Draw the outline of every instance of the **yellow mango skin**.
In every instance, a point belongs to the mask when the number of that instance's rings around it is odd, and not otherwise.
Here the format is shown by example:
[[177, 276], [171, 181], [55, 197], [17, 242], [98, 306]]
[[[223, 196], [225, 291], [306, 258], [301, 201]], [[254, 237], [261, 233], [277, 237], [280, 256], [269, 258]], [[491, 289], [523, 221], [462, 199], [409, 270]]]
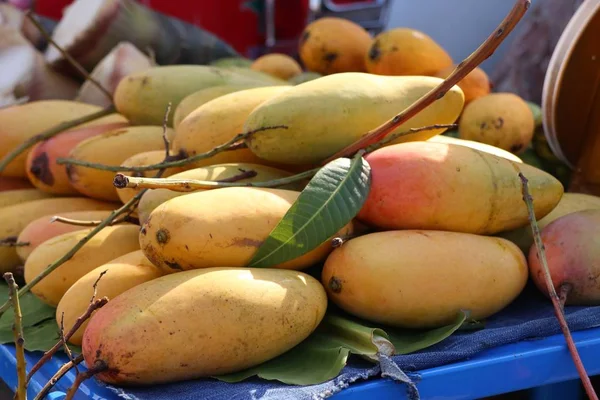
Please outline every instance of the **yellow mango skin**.
[[[142, 226], [140, 233], [140, 247], [153, 263], [168, 272], [177, 272], [183, 270], [217, 267], [225, 265], [233, 267], [245, 267], [263, 242], [296, 200], [300, 192], [281, 189], [264, 189], [244, 187], [232, 187], [193, 193], [171, 199], [157, 207]], [[332, 249], [329, 239], [318, 247], [300, 257], [281, 264], [269, 267], [301, 270], [325, 259]], [[352, 222], [342, 229], [339, 234], [346, 235], [352, 231]]]
[[[153, 150], [135, 154], [121, 163], [121, 165], [131, 167], [137, 167], [157, 164], [163, 162], [165, 158], [165, 150]], [[141, 189], [123, 188], [125, 189], [117, 189], [117, 194], [121, 202], [124, 204], [136, 195]], [[158, 170], [151, 170], [137, 173], [129, 171], [122, 171], [121, 173], [128, 175], [148, 177], [154, 177], [158, 172]], [[167, 168], [162, 175], [161, 178], [165, 178], [174, 174], [184, 171], [184, 167], [175, 167], [171, 168]]]
[[445, 143], [452, 144], [461, 145], [492, 154], [519, 163], [523, 163], [522, 159], [514, 154], [500, 148], [482, 143], [469, 140], [462, 139], [450, 137], [449, 136], [437, 135], [427, 140], [430, 142]]
[[173, 123], [173, 127], [176, 131], [180, 123], [191, 113], [196, 109], [206, 103], [216, 98], [227, 94], [255, 87], [268, 86], [264, 84], [254, 83], [246, 83], [248, 84], [224, 85], [214, 86], [202, 89], [185, 97], [178, 105], [174, 112]]
[[[118, 204], [80, 197], [62, 197], [60, 198], [50, 198], [30, 201], [6, 207], [0, 208], [0, 239], [13, 238], [17, 238], [25, 227], [31, 222], [39, 218], [49, 214], [58, 214], [73, 211], [96, 210], [111, 210], [118, 208]], [[0, 246], [0, 272], [14, 271], [14, 268], [23, 263], [17, 253], [16, 248]]]
[[[90, 271], [75, 282], [67, 291], [61, 299], [56, 309], [56, 320], [59, 327], [64, 312], [64, 324], [65, 330], [69, 330], [74, 325], [76, 321], [87, 309], [94, 292], [94, 285], [101, 273], [105, 272], [97, 285], [97, 298], [107, 297], [109, 301], [129, 289], [162, 276], [162, 272], [146, 258], [141, 250], [137, 250], [116, 258]], [[90, 320], [86, 320], [70, 339], [68, 343], [81, 346], [83, 334]]]
[[[279, 84], [275, 78], [253, 71], [252, 75], [238, 72], [234, 69], [200, 65], [169, 65], [155, 67], [141, 71], [134, 72], [124, 77], [119, 83], [114, 94], [114, 102], [118, 112], [128, 118], [133, 125], [161, 125], [169, 102], [173, 103], [171, 108], [176, 109], [180, 102], [187, 96], [201, 89], [217, 85], [251, 83]], [[173, 114], [171, 113], [168, 120], [169, 127], [173, 125]]]
[[[600, 209], [600, 197], [582, 193], [577, 193], [565, 192], [556, 207], [548, 214], [537, 221], [538, 226], [542, 231], [548, 224], [561, 217], [579, 211], [595, 209]], [[527, 255], [534, 241], [529, 223], [526, 226], [509, 231], [499, 233], [497, 236], [507, 239], [516, 244]]]
[[333, 251], [326, 261], [322, 274], [322, 283], [326, 289], [330, 300], [351, 314], [375, 322], [406, 328], [434, 328], [449, 324], [455, 319], [459, 310], [468, 310], [475, 319], [487, 318], [504, 308], [516, 298], [525, 287], [528, 277], [528, 269], [525, 256], [516, 245], [504, 239], [463, 233], [436, 231], [407, 230], [371, 233], [348, 241]]
[[22, 203], [24, 202], [54, 197], [50, 194], [41, 191], [37, 189], [17, 189], [13, 190], [9, 190], [0, 192], [0, 208]]
[[560, 181], [548, 173], [524, 163], [519, 163], [465, 146], [425, 141], [399, 144], [378, 149], [365, 157], [371, 168], [371, 187], [366, 200], [356, 218], [368, 225], [382, 230], [413, 229], [439, 230], [489, 235], [528, 225], [528, 211], [522, 197], [522, 184], [518, 174], [522, 172], [529, 181], [529, 189], [534, 201], [536, 218], [542, 218], [555, 208], [562, 196], [564, 189]]
[[139, 285], [117, 296], [95, 314], [84, 333], [82, 348], [86, 366], [102, 360], [109, 369], [95, 376], [103, 382], [121, 385], [147, 385], [199, 378], [235, 372], [257, 365], [284, 353], [308, 337], [323, 319], [327, 306], [327, 297], [321, 284], [311, 276], [298, 271], [270, 269], [227, 268], [221, 267], [170, 274]]
[[[287, 177], [292, 175], [292, 173], [263, 165], [246, 163], [228, 163], [192, 169], [171, 175], [171, 179], [190, 179], [210, 181], [217, 181], [238, 176], [245, 171], [252, 171], [257, 172], [255, 176], [248, 178], [235, 180], [240, 183], [247, 182], [262, 182]], [[165, 189], [149, 189], [144, 194], [140, 200], [137, 209], [137, 213], [140, 223], [143, 224], [148, 218], [150, 214], [156, 207], [170, 199], [188, 194], [190, 192], [178, 192]], [[306, 186], [304, 182], [296, 182], [291, 184], [279, 187], [283, 189], [296, 190], [300, 191]], [[194, 192], [205, 191], [201, 189]]]
[[[244, 124], [244, 132], [272, 126], [284, 126], [288, 128], [271, 129], [255, 133], [246, 141], [251, 151], [261, 159], [286, 164], [317, 164], [359, 139], [366, 133], [392, 118], [442, 82], [441, 78], [420, 76], [380, 76], [371, 74], [347, 72], [325, 76], [294, 87], [278, 96], [264, 102], [253, 110]], [[465, 96], [459, 86], [453, 86], [443, 98], [433, 103], [404, 124], [394, 132], [435, 124], [447, 124], [454, 123], [462, 111]], [[442, 133], [445, 129], [436, 129], [400, 138], [392, 143], [425, 140]]]
[[[162, 126], [134, 126], [114, 130], [86, 139], [73, 148], [67, 157], [88, 162], [109, 165], [121, 165], [125, 160], [134, 155], [143, 152], [164, 149], [164, 143], [162, 135], [163, 130]], [[71, 185], [82, 194], [89, 197], [109, 201], [120, 201], [117, 191], [113, 184], [114, 172], [100, 170], [74, 165], [67, 165], [67, 172]], [[167, 138], [172, 139], [174, 135], [174, 130], [167, 128]]]
[[[265, 101], [289, 90], [293, 86], [268, 86], [237, 91], [214, 99], [197, 108], [184, 119], [178, 126], [176, 135], [173, 141], [173, 152], [178, 153], [183, 153], [190, 156], [209, 151], [215, 147], [224, 144], [243, 131], [246, 119], [253, 109]], [[266, 163], [248, 149], [244, 148], [236, 150], [219, 153], [212, 157], [190, 164], [196, 167], [233, 162], [242, 162], [260, 164]]]
[[[22, 143], [32, 137], [59, 124], [100, 111], [101, 107], [80, 102], [65, 100], [40, 100], [0, 109], [0, 160]], [[12, 161], [0, 174], [7, 177], [27, 178], [26, 167], [26, 161], [29, 151], [25, 151]], [[118, 114], [112, 114], [78, 126], [92, 126], [115, 122], [128, 122], [125, 118]]]
[[[138, 233], [140, 228], [135, 225], [118, 225], [106, 227], [89, 240], [75, 255], [52, 272], [31, 289], [32, 293], [44, 302], [51, 306], [56, 307], [67, 290], [79, 279], [92, 270], [122, 255], [139, 250]], [[41, 273], [46, 267], [61, 257], [70, 250], [94, 228], [84, 228], [77, 231], [66, 233], [55, 237], [44, 242], [34, 249], [26, 260], [24, 268], [24, 279], [28, 283]]]

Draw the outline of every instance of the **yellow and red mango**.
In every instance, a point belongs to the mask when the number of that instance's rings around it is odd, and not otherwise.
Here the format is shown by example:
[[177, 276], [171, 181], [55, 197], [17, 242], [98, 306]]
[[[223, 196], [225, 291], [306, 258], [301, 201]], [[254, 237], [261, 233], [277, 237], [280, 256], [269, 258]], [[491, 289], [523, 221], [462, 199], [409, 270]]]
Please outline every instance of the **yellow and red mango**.
[[368, 225], [383, 229], [417, 229], [440, 230], [480, 234], [492, 234], [524, 226], [528, 223], [528, 211], [523, 199], [520, 172], [529, 180], [530, 192], [534, 199], [536, 219], [542, 218], [554, 209], [562, 197], [564, 189], [561, 183], [549, 173], [523, 163], [519, 163], [462, 145], [431, 142], [410, 142], [384, 147], [365, 156], [371, 167], [372, 182], [369, 195], [357, 217]]

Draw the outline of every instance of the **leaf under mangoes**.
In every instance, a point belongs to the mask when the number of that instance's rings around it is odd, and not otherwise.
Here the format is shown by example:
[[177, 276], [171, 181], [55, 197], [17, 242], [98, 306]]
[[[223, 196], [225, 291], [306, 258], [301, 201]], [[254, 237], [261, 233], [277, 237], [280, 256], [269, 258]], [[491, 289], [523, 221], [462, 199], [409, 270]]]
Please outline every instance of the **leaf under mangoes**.
[[450, 336], [464, 324], [467, 317], [462, 311], [451, 324], [433, 330], [409, 330], [385, 327], [385, 329], [374, 327], [374, 324], [344, 315], [329, 312], [315, 332], [302, 342], [282, 355], [255, 367], [235, 373], [212, 377], [219, 380], [231, 383], [239, 382], [254, 376], [268, 380], [274, 380], [293, 385], [309, 385], [321, 383], [337, 377], [346, 364], [350, 354], [356, 354], [376, 363], [378, 353], [390, 355], [408, 354], [432, 346]]
[[370, 167], [365, 159], [360, 155], [352, 159], [346, 158], [339, 158], [329, 163], [319, 170], [311, 180], [288, 211], [259, 248], [249, 263], [248, 267], [269, 267], [289, 261], [309, 252], [328, 240], [356, 216], [366, 200], [370, 189]]

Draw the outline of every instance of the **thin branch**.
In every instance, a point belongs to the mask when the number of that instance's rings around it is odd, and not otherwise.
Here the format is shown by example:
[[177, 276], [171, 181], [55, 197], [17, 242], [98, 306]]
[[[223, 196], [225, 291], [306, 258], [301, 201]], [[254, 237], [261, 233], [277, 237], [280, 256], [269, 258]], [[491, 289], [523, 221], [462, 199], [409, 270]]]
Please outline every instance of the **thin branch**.
[[97, 360], [94, 366], [87, 371], [83, 373], [77, 375], [73, 384], [68, 390], [65, 397], [65, 400], [72, 400], [80, 385], [86, 380], [97, 374], [102, 372], [108, 369], [107, 364], [101, 360]]
[[60, 165], [75, 165], [100, 170], [115, 172], [142, 172], [168, 168], [185, 166], [198, 161], [210, 158], [219, 153], [238, 149], [237, 142], [244, 140], [256, 132], [273, 129], [287, 129], [287, 126], [272, 126], [270, 127], [265, 127], [237, 135], [227, 142], [214, 148], [207, 152], [181, 159], [164, 161], [155, 165], [129, 167], [127, 166], [115, 166], [100, 164], [69, 158], [57, 158], [56, 163]]
[[169, 116], [171, 111], [172, 104], [173, 103], [169, 102], [166, 109], [163, 122], [163, 129], [162, 136], [164, 144], [165, 150], [165, 160], [168, 160], [170, 156], [170, 151], [171, 145], [167, 135], [168, 121]]
[[256, 187], [269, 188], [282, 186], [311, 177], [322, 168], [318, 167], [289, 177], [275, 179], [263, 182], [235, 182], [207, 181], [188, 179], [170, 179], [131, 177], [121, 174], [116, 174], [113, 183], [115, 187], [119, 189], [128, 188], [163, 189], [179, 192], [191, 192], [202, 189], [207, 190], [228, 187]]
[[255, 177], [259, 174], [256, 171], [252, 170], [246, 170], [239, 168], [240, 174], [235, 175], [228, 178], [226, 178], [216, 181], [224, 183], [228, 182], [237, 182], [241, 180]]
[[40, 22], [35, 19], [30, 9], [24, 14], [36, 27], [40, 32], [45, 39], [60, 52], [63, 57], [68, 60], [68, 61], [85, 79], [89, 81], [93, 84], [108, 98], [111, 103], [113, 102], [113, 98], [112, 94], [90, 75], [87, 70], [78, 63], [74, 58], [52, 39], [51, 35], [46, 31]]
[[598, 400], [597, 396], [579, 355], [564, 315], [561, 298], [566, 298], [566, 295], [561, 288], [561, 296], [557, 294], [546, 259], [545, 248], [541, 236], [539, 227], [536, 220], [533, 204], [533, 199], [529, 191], [528, 184], [528, 179], [519, 171], [519, 177], [522, 183], [522, 187], [523, 199], [526, 204], [528, 211], [528, 216], [533, 233], [537, 254], [541, 264], [547, 289], [554, 308], [555, 313], [575, 365], [588, 397], [591, 400]]
[[17, 242], [18, 238], [14, 236], [10, 236], [12, 237], [7, 237], [3, 239], [0, 239], [0, 247], [20, 247], [29, 246], [31, 242]]
[[75, 366], [81, 363], [84, 359], [83, 355], [79, 355], [73, 360], [68, 362], [61, 366], [61, 367], [51, 378], [44, 386], [36, 396], [33, 400], [40, 400], [44, 399], [57, 382], [69, 371]]
[[[64, 333], [64, 313], [63, 311], [61, 315], [60, 328], [60, 338], [64, 347], [65, 352], [71, 362], [74, 362], [74, 358], [72, 353], [67, 343], [67, 340]], [[77, 373], [80, 373], [76, 365], [75, 369]]]
[[[65, 341], [68, 341], [73, 335], [81, 326], [92, 314], [96, 310], [100, 308], [105, 305], [108, 301], [108, 297], [102, 297], [104, 298], [94, 300], [88, 307], [84, 313], [79, 317], [69, 331], [65, 336]], [[54, 354], [62, 347], [63, 341], [61, 340], [55, 344], [52, 348], [44, 353], [44, 354], [32, 368], [29, 373], [27, 377], [27, 382], [29, 382], [32, 377], [47, 361], [51, 359]]]
[[88, 221], [72, 219], [64, 217], [57, 216], [53, 216], [50, 220], [51, 223], [58, 222], [71, 225], [89, 227], [95, 226], [99, 225], [103, 221], [97, 220]]
[[376, 142], [380, 140], [417, 114], [435, 101], [440, 99], [454, 86], [486, 59], [490, 57], [523, 17], [530, 5], [531, 0], [517, 0], [513, 8], [492, 34], [468, 57], [460, 63], [452, 73], [439, 85], [424, 95], [410, 106], [380, 126], [366, 133], [362, 138], [334, 154], [322, 163], [322, 166], [338, 158], [350, 156], [358, 150]]
[[100, 273], [96, 281], [94, 282], [93, 287], [93, 293], [90, 303], [92, 303], [95, 301], [97, 294], [97, 288], [98, 284], [102, 277], [106, 274], [108, 270], [104, 270], [104, 271]]
[[6, 155], [0, 162], [0, 174], [7, 166], [7, 165], [24, 152], [39, 142], [46, 140], [62, 132], [80, 125], [100, 118], [108, 115], [116, 111], [114, 105], [113, 105], [94, 113], [75, 119], [61, 123], [47, 130], [28, 139], [22, 143], [16, 148]]
[[26, 360], [25, 359], [24, 340], [22, 322], [22, 314], [18, 294], [18, 287], [11, 272], [7, 272], [3, 276], [9, 287], [9, 296], [14, 308], [14, 323], [12, 328], [15, 342], [16, 355], [17, 373], [18, 380], [17, 389], [14, 398], [16, 400], [26, 400], [27, 398]]

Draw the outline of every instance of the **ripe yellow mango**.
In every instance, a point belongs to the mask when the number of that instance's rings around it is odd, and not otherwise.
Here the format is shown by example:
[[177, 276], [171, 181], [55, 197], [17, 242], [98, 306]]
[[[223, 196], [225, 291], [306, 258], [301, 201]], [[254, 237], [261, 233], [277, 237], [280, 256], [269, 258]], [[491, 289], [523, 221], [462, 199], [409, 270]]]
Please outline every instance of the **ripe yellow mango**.
[[[162, 126], [133, 126], [114, 130], [83, 140], [72, 149], [68, 157], [86, 162], [109, 165], [121, 165], [125, 160], [134, 155], [143, 152], [164, 149], [164, 143], [162, 135], [163, 130]], [[120, 201], [119, 197], [113, 183], [115, 172], [106, 171], [75, 165], [67, 165], [67, 172], [71, 185], [79, 192], [89, 197], [110, 201]], [[167, 136], [170, 140], [174, 135], [174, 131], [168, 128]]]
[[[0, 109], [0, 160], [26, 140], [61, 123], [85, 116], [100, 111], [101, 107], [81, 102], [62, 100], [40, 100]], [[1, 172], [1, 176], [26, 178], [26, 159], [29, 151], [25, 151], [15, 159]], [[125, 118], [118, 114], [112, 114], [78, 126], [78, 127], [99, 125], [117, 122], [128, 122]]]
[[[21, 232], [18, 237], [17, 241], [24, 244], [28, 242], [28, 245], [20, 246], [16, 248], [17, 253], [21, 260], [24, 262], [35, 248], [45, 241], [61, 234], [83, 229], [83, 226], [59, 222], [52, 222], [52, 218], [55, 214], [45, 215], [29, 223]], [[113, 210], [93, 210], [91, 211], [85, 210], [83, 211], [64, 212], [56, 213], [61, 217], [84, 221], [98, 221], [103, 220], [111, 214]]]
[[[131, 224], [105, 227], [88, 241], [75, 255], [52, 272], [31, 289], [32, 293], [51, 306], [56, 307], [64, 294], [75, 282], [90, 271], [122, 255], [139, 250], [138, 234], [139, 227]], [[77, 231], [66, 233], [55, 237], [44, 242], [31, 252], [25, 263], [24, 270], [25, 281], [29, 283], [50, 265], [69, 251], [94, 228], [84, 228]]]
[[0, 191], [0, 208], [22, 203], [24, 202], [54, 197], [52, 195], [41, 191], [37, 189], [15, 189], [13, 190]]
[[174, 111], [173, 123], [173, 127], [176, 131], [181, 121], [197, 108], [206, 103], [216, 98], [227, 94], [254, 87], [267, 86], [266, 84], [256, 83], [247, 83], [243, 84], [229, 85], [229, 84], [214, 86], [202, 89], [187, 96], [182, 100]]
[[[582, 193], [576, 193], [566, 192], [552, 211], [544, 217], [537, 221], [538, 226], [542, 231], [548, 224], [561, 217], [576, 212], [585, 210], [600, 209], [600, 197]], [[530, 224], [523, 226], [523, 227], [508, 231], [499, 233], [497, 236], [507, 239], [518, 245], [525, 254], [528, 254], [530, 249], [534, 242]]]
[[[131, 288], [156, 278], [162, 275], [161, 271], [151, 263], [144, 255], [140, 249], [114, 259], [92, 270], [80, 278], [69, 288], [61, 299], [56, 309], [56, 320], [59, 325], [63, 317], [65, 330], [69, 330], [86, 310], [94, 293], [94, 285], [100, 275], [104, 272], [96, 288], [96, 298], [106, 297], [110, 300]], [[82, 340], [83, 334], [89, 321], [87, 319], [68, 341], [80, 347]]]
[[[165, 149], [161, 150], [155, 150], [138, 153], [128, 158], [121, 163], [122, 166], [135, 167], [145, 166], [157, 164], [163, 162], [165, 158]], [[143, 189], [136, 189], [127, 188], [123, 189], [119, 189], [116, 191], [120, 201], [124, 204], [136, 195], [136, 194]], [[158, 172], [158, 170], [149, 170], [151, 171], [135, 172], [122, 171], [121, 173], [127, 175], [143, 177], [154, 177]], [[184, 171], [184, 167], [175, 167], [171, 168], [167, 168], [161, 176], [163, 179], [174, 174]]]
[[327, 306], [326, 294], [320, 283], [310, 275], [290, 270], [234, 268], [211, 268], [166, 275], [134, 287], [114, 298], [94, 315], [84, 332], [82, 348], [86, 366], [104, 361], [109, 369], [95, 376], [102, 381], [114, 384], [136, 384], [147, 385], [206, 377], [240, 371], [277, 357], [307, 338], [323, 319]]
[[[190, 156], [207, 152], [215, 147], [226, 143], [242, 132], [246, 119], [253, 109], [268, 99], [275, 97], [289, 90], [292, 86], [268, 86], [237, 91], [214, 99], [197, 108], [184, 119], [178, 126], [176, 135], [173, 141], [173, 152], [182, 153]], [[246, 148], [219, 153], [211, 157], [191, 164], [196, 167], [233, 162], [243, 162], [261, 164], [266, 163]]]
[[[244, 132], [280, 125], [284, 127], [256, 132], [246, 142], [252, 152], [261, 159], [287, 164], [316, 164], [361, 138], [364, 134], [389, 120], [441, 83], [442, 78], [421, 76], [381, 76], [357, 72], [348, 72], [325, 76], [293, 87], [281, 94], [262, 103], [250, 113], [244, 126]], [[395, 132], [436, 124], [453, 124], [463, 110], [464, 94], [458, 86], [453, 86], [441, 100], [434, 102], [398, 128]], [[444, 129], [433, 129], [397, 139], [394, 143], [427, 139], [444, 131]]]
[[[228, 84], [261, 83], [273, 85], [282, 84], [279, 79], [252, 70], [252, 74], [240, 72], [234, 69], [202, 65], [167, 65], [154, 67], [141, 71], [134, 72], [124, 77], [119, 83], [114, 94], [114, 101], [118, 112], [125, 116], [135, 125], [161, 125], [169, 102], [171, 103], [174, 110], [185, 97], [201, 89], [213, 86]], [[170, 113], [168, 123], [172, 127], [174, 113]], [[284, 80], [283, 84], [288, 84]]]
[[460, 145], [472, 148], [478, 150], [486, 152], [519, 163], [524, 163], [519, 157], [514, 154], [507, 151], [494, 146], [474, 141], [456, 138], [448, 136], [438, 135], [428, 139], [429, 142], [444, 143]]
[[[0, 240], [7, 239], [16, 240], [21, 232], [28, 224], [36, 219], [49, 214], [60, 213], [83, 210], [111, 210], [118, 208], [118, 204], [80, 197], [61, 197], [57, 198], [49, 198], [30, 201], [6, 207], [0, 208]], [[13, 271], [16, 266], [23, 264], [14, 247], [10, 247], [0, 246], [0, 272], [4, 272]]]
[[[256, 173], [243, 179], [236, 179], [235, 182], [263, 182], [286, 177], [292, 175], [292, 173], [263, 165], [246, 163], [227, 163], [197, 168], [181, 172], [170, 176], [171, 179], [191, 179], [209, 181], [215, 181], [230, 180], [233, 178], [243, 176], [249, 173]], [[166, 189], [149, 189], [144, 194], [140, 200], [137, 209], [137, 213], [140, 223], [143, 224], [148, 218], [150, 214], [156, 207], [170, 199], [188, 194], [190, 192], [178, 192]], [[302, 181], [279, 187], [283, 189], [302, 190], [305, 186], [305, 182], [300, 182]]]
[[[245, 267], [261, 245], [299, 196], [300, 192], [281, 189], [266, 189], [243, 187], [231, 187], [192, 193], [171, 199], [157, 207], [150, 215], [140, 230], [140, 245], [145, 254], [153, 263], [169, 272], [222, 266]], [[329, 239], [315, 249], [293, 260], [270, 267], [289, 269], [304, 269], [325, 259], [332, 249]], [[338, 233], [345, 236], [352, 231], [353, 227], [351, 222]]]
[[322, 283], [326, 289], [330, 300], [349, 313], [373, 322], [408, 328], [436, 328], [451, 323], [461, 310], [469, 311], [473, 319], [483, 319], [501, 310], [514, 300], [525, 287], [528, 277], [528, 269], [525, 256], [514, 244], [504, 239], [463, 233], [436, 231], [405, 230], [372, 233], [349, 240], [334, 250], [326, 260], [322, 274]]
[[417, 229], [440, 230], [480, 234], [492, 234], [525, 226], [528, 222], [528, 211], [522, 195], [522, 185], [519, 175], [520, 171], [529, 181], [530, 192], [534, 199], [536, 218], [543, 218], [559, 203], [564, 191], [561, 182], [548, 173], [524, 163], [519, 163], [462, 145], [423, 141], [393, 145], [376, 150], [365, 157], [371, 167], [371, 186], [367, 199], [356, 217], [368, 225], [386, 230], [399, 229]]

